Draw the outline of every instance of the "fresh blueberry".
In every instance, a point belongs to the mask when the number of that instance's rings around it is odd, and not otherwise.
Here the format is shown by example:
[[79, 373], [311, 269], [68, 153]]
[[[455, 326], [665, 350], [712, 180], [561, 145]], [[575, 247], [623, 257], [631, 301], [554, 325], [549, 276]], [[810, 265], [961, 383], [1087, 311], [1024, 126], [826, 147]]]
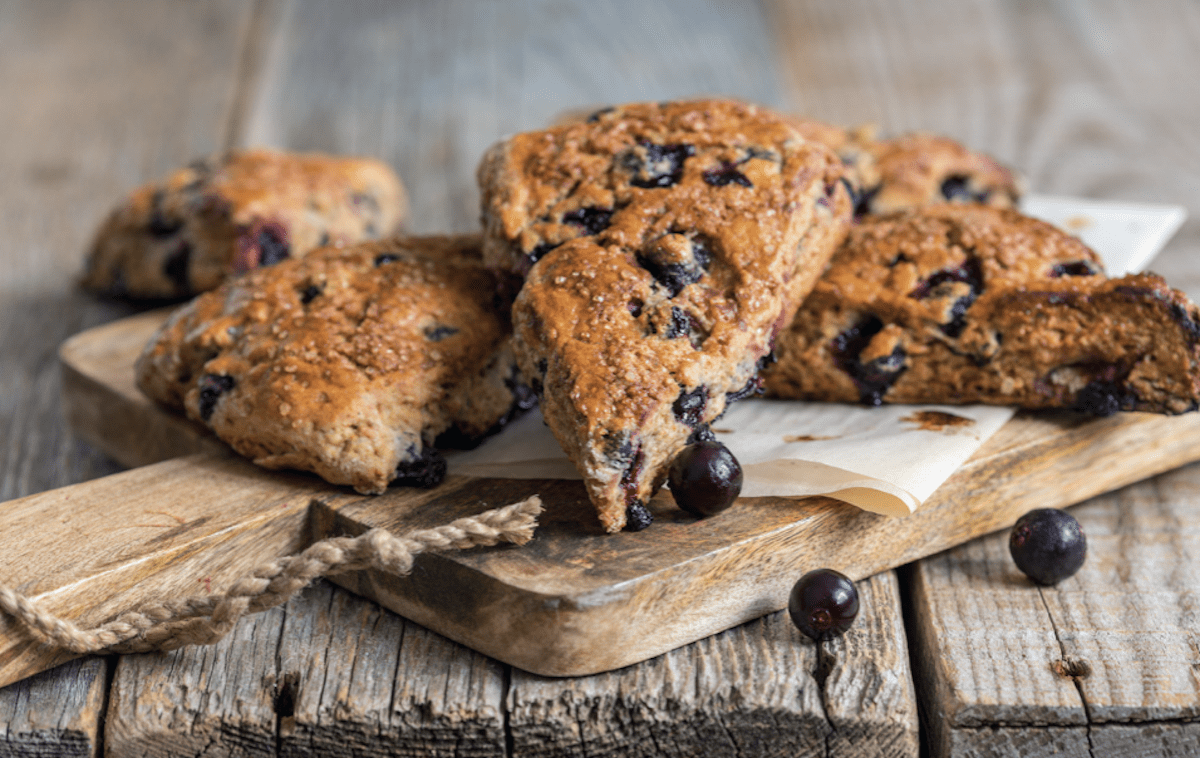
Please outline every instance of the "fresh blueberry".
[[817, 569], [804, 574], [792, 588], [789, 598], [788, 611], [793, 622], [805, 635], [818, 642], [828, 640], [842, 635], [851, 627], [859, 610], [859, 598], [855, 585], [848, 577], [832, 569]]
[[734, 503], [741, 491], [743, 480], [743, 474], [740, 464], [726, 446], [716, 441], [698, 441], [685, 447], [674, 459], [669, 470], [668, 479], [670, 489], [677, 505], [685, 511], [701, 517], [712, 516], [725, 510]]
[[1052, 585], [1072, 576], [1079, 570], [1085, 561], [1087, 549], [1086, 538], [1077, 520], [1065, 511], [1049, 508], [1031, 510], [1017, 520], [1010, 534], [1009, 545], [1011, 555], [1018, 568], [1035, 583], [1043, 585]]

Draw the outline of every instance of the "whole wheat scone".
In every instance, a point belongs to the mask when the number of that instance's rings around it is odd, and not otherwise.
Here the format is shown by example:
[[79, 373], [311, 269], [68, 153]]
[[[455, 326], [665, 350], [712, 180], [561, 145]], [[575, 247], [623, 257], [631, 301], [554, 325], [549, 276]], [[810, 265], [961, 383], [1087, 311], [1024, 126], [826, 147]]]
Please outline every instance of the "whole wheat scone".
[[399, 178], [389, 166], [377, 160], [258, 150], [233, 150], [194, 162], [160, 181], [145, 185], [132, 192], [99, 226], [88, 253], [82, 283], [87, 289], [115, 296], [135, 298], [180, 298], [213, 289], [231, 275], [304, 255], [319, 246], [360, 242], [395, 234], [408, 211], [405, 191]]
[[993, 158], [968, 148], [951, 138], [927, 133], [913, 133], [889, 139], [876, 139], [873, 128], [844, 129], [811, 119], [795, 117], [791, 122], [804, 136], [827, 144], [841, 156], [860, 191], [855, 199], [857, 214], [882, 214], [948, 202], [978, 203], [1000, 208], [1015, 208], [1021, 193], [1019, 177]]
[[153, 399], [210, 427], [218, 437], [262, 467], [309, 470], [335, 484], [347, 484], [364, 493], [381, 493], [393, 479], [429, 486], [443, 477], [446, 462], [432, 445], [441, 433], [477, 439], [505, 421], [515, 404], [533, 396], [517, 382], [510, 335], [509, 301], [498, 297], [496, 276], [481, 265], [478, 235], [445, 237], [402, 237], [341, 248], [329, 247], [249, 273], [200, 296], [173, 314], [146, 347], [136, 366], [138, 386]]
[[1107, 279], [1095, 254], [1077, 239], [1045, 223], [1011, 211], [980, 206], [944, 204], [882, 217], [866, 217], [852, 232], [776, 346], [778, 362], [761, 374], [769, 395], [784, 398], [867, 403], [987, 403], [1033, 408], [1067, 407], [1102, 415], [1124, 410], [1179, 413], [1195, 409], [1200, 398], [1200, 315], [1186, 297], [1152, 274]]
[[662, 483], [671, 460], [691, 436], [721, 414], [728, 402], [756, 392], [759, 363], [770, 353], [775, 338], [817, 278], [852, 220], [852, 204], [840, 159], [824, 145], [802, 138], [781, 116], [728, 100], [626, 105], [598, 112], [585, 121], [519, 135], [490, 148], [479, 169], [488, 262], [528, 276], [514, 304], [514, 347], [523, 373], [540, 393], [545, 420], [584, 479], [603, 526], [609, 532], [649, 525], [646, 501]]

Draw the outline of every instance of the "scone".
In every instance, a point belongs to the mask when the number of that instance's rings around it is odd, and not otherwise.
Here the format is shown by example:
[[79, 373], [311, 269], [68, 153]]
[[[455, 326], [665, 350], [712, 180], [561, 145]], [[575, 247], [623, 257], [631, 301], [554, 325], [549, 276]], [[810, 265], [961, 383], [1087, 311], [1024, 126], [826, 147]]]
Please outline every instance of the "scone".
[[1200, 315], [1186, 297], [1152, 274], [1107, 279], [1095, 254], [1075, 237], [1013, 211], [980, 206], [945, 204], [888, 216], [864, 218], [853, 231], [776, 346], [778, 362], [761, 374], [769, 394], [781, 398], [867, 403], [987, 403], [1033, 408], [1066, 407], [1102, 415], [1122, 410], [1180, 413], [1196, 409], [1200, 396]]
[[262, 467], [310, 470], [332, 483], [349, 485], [363, 493], [380, 493], [395, 479], [431, 487], [445, 474], [445, 461], [433, 446], [439, 434], [478, 439], [504, 422], [516, 405], [528, 406], [529, 391], [518, 384], [510, 343], [509, 302], [497, 296], [496, 276], [482, 266], [478, 235], [447, 237], [405, 237], [341, 248], [328, 247], [245, 275], [199, 297], [173, 314], [150, 342], [136, 364], [138, 386], [153, 399], [210, 427], [218, 437]]
[[388, 166], [376, 160], [257, 150], [234, 151], [197, 161], [161, 181], [138, 188], [108, 216], [97, 231], [88, 254], [82, 286], [112, 296], [153, 299], [182, 298], [214, 288], [231, 275], [304, 255], [322, 245], [354, 243], [395, 234], [407, 212], [407, 199], [399, 177]]
[[828, 145], [841, 156], [860, 191], [856, 198], [857, 214], [882, 214], [948, 202], [976, 203], [1001, 208], [1015, 208], [1021, 193], [1019, 178], [993, 158], [967, 148], [951, 138], [927, 133], [913, 133], [889, 139], [876, 139], [872, 128], [844, 129], [811, 119], [793, 117], [792, 124], [805, 136]]
[[756, 375], [779, 333], [819, 275], [852, 220], [852, 204], [839, 158], [826, 146], [803, 138], [780, 116], [747, 104], [713, 100], [657, 104], [636, 104], [601, 110], [585, 121], [518, 135], [491, 148], [479, 167], [488, 264], [527, 276], [513, 307], [514, 346], [523, 374], [539, 392], [546, 421], [583, 478], [604, 529], [610, 532], [649, 525], [645, 503], [664, 480], [669, 463], [690, 437], [720, 415], [728, 402], [758, 391]]

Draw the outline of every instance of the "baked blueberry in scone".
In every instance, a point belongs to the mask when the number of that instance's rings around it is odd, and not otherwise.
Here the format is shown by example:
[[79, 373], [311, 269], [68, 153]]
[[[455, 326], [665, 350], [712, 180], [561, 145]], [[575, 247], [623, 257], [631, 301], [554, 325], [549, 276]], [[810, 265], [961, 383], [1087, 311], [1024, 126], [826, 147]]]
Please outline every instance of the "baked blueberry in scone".
[[1187, 297], [1151, 274], [1108, 279], [1094, 253], [1076, 238], [1048, 224], [1011, 211], [982, 206], [944, 204], [887, 216], [862, 218], [776, 345], [778, 362], [762, 373], [769, 395], [785, 398], [866, 403], [987, 403], [1033, 408], [1064, 407], [1105, 416], [1120, 410], [1179, 413], [1195, 409], [1200, 398], [1200, 314]]
[[1018, 177], [993, 158], [967, 148], [951, 138], [927, 133], [912, 133], [889, 139], [876, 139], [872, 128], [844, 129], [811, 119], [793, 117], [793, 125], [807, 137], [827, 144], [841, 156], [860, 191], [856, 198], [857, 214], [884, 214], [902, 210], [949, 202], [974, 203], [1003, 208], [1015, 208], [1021, 193]]
[[519, 385], [510, 344], [509, 301], [499, 297], [495, 274], [482, 266], [478, 235], [443, 237], [405, 237], [338, 248], [329, 247], [253, 271], [199, 297], [173, 314], [148, 344], [136, 365], [138, 385], [149, 397], [206, 425], [236, 451], [266, 468], [311, 470], [332, 483], [350, 485], [362, 493], [379, 493], [394, 481], [430, 487], [445, 474], [445, 460], [433, 446], [440, 434], [475, 439], [502, 424], [518, 404], [528, 408], [529, 391]]
[[230, 276], [290, 258], [298, 258], [319, 246], [345, 244], [389, 236], [397, 231], [408, 210], [402, 182], [390, 167], [376, 160], [260, 150], [232, 150], [194, 163], [157, 182], [140, 187], [110, 213], [97, 231], [88, 253], [82, 285], [96, 292], [129, 298], [180, 298], [212, 289]]
[[624, 105], [599, 111], [586, 120], [513, 137], [492, 147], [480, 165], [486, 260], [492, 265], [527, 276], [514, 305], [514, 348], [523, 373], [540, 393], [544, 418], [584, 479], [602, 525], [609, 532], [648, 525], [647, 501], [664, 480], [671, 460], [687, 442], [721, 414], [730, 400], [757, 392], [759, 366], [769, 357], [775, 338], [820, 274], [851, 221], [852, 205], [840, 158], [824, 145], [804, 138], [779, 115], [750, 105], [720, 100]]

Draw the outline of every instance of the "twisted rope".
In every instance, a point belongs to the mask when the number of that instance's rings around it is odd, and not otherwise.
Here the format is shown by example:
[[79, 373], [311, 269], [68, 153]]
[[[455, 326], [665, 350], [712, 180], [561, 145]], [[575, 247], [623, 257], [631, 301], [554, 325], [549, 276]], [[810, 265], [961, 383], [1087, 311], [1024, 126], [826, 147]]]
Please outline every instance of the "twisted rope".
[[175, 649], [187, 645], [213, 644], [227, 635], [242, 616], [278, 606], [319, 577], [371, 568], [399, 575], [411, 573], [414, 558], [424, 551], [489, 546], [503, 541], [521, 545], [531, 540], [542, 505], [537, 496], [433, 529], [417, 530], [398, 536], [377, 527], [357, 537], [336, 537], [317, 542], [300, 553], [265, 564], [239, 580], [222, 596], [201, 596], [153, 602], [92, 629], [81, 629], [72, 622], [43, 610], [23, 595], [0, 585], [0, 609], [20, 623], [29, 634], [48, 645], [81, 654], [101, 652], [125, 653]]

